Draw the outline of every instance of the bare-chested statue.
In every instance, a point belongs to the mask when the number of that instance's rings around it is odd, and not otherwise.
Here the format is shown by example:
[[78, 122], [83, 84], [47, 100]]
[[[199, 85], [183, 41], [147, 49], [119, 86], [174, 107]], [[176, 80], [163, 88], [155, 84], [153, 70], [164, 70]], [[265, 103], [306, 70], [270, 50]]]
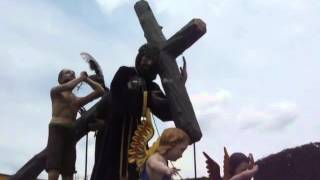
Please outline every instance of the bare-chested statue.
[[[81, 72], [80, 77], [76, 78], [74, 71], [67, 69], [63, 69], [59, 74], [58, 79], [59, 85], [52, 88], [50, 93], [52, 104], [52, 118], [49, 124], [49, 133], [47, 149], [47, 158], [46, 169], [48, 172], [48, 180], [58, 180], [59, 174], [61, 174], [63, 180], [72, 180], [75, 171], [76, 149], [76, 143], [74, 140], [75, 124], [77, 113], [84, 105], [104, 94], [104, 90], [101, 85], [89, 78], [86, 72]], [[85, 82], [92, 87], [94, 91], [84, 97], [78, 97], [71, 91], [81, 82]]]

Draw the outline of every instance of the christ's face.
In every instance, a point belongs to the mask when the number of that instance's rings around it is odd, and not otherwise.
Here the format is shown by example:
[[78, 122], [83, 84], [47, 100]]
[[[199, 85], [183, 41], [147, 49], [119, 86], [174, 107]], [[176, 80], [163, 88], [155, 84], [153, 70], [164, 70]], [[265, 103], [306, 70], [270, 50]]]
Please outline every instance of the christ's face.
[[154, 80], [156, 77], [158, 72], [157, 71], [156, 64], [156, 60], [147, 56], [143, 56], [139, 64], [138, 70], [141, 74], [142, 76], [148, 80]]

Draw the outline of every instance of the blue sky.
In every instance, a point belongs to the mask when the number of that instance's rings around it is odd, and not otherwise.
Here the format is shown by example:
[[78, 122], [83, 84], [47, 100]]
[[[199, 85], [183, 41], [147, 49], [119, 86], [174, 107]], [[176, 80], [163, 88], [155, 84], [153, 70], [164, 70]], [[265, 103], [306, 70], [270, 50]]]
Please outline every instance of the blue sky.
[[[320, 61], [320, 24], [316, 23], [320, 16], [320, 2], [315, 0], [201, 0], [197, 1], [187, 0], [148, 1], [160, 24], [164, 27], [163, 31], [167, 39], [193, 18], [200, 18], [207, 23], [207, 33], [183, 54], [187, 58], [189, 78], [186, 85], [196, 112], [198, 120], [203, 132], [203, 138], [197, 145], [198, 174], [207, 175], [201, 151], [205, 151], [222, 164], [223, 146], [227, 146], [230, 152], [241, 151], [247, 153], [252, 152], [256, 159], [283, 149], [319, 140], [319, 130], [320, 126], [318, 106], [320, 87], [319, 73]], [[57, 73], [64, 67], [74, 69], [78, 74], [83, 70], [88, 70], [87, 64], [82, 61], [79, 54], [84, 51], [93, 55], [100, 63], [103, 69], [108, 87], [115, 72], [122, 65], [133, 66], [138, 47], [145, 42], [143, 34], [133, 8], [134, 1], [125, 0], [67, 1], [49, 1], [37, 0], [27, 1], [1, 0], [0, 5], [0, 40], [0, 79], [1, 83], [0, 96], [4, 103], [0, 111], [0, 152], [1, 156], [0, 172], [12, 174], [36, 153], [45, 147], [47, 139], [47, 126], [51, 116], [50, 87], [57, 85]], [[191, 146], [180, 161], [174, 163], [180, 168], [183, 177], [189, 177], [193, 175]], [[84, 159], [84, 140], [77, 145], [78, 152], [77, 167], [79, 176], [83, 175]], [[89, 170], [93, 165], [94, 137], [90, 133]], [[173, 125], [156, 121], [160, 129]], [[87, 92], [85, 88], [79, 94]], [[181, 64], [180, 56], [177, 63]], [[44, 172], [41, 177], [47, 177]]]

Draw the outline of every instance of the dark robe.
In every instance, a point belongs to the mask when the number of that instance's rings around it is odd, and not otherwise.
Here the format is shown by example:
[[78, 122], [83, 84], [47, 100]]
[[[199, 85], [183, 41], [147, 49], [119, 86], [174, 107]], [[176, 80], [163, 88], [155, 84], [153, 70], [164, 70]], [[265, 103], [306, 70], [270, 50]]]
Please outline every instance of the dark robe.
[[97, 107], [96, 112], [98, 112], [95, 117], [97, 119], [101, 121], [102, 120], [104, 124], [102, 125], [105, 126], [97, 131], [96, 130], [95, 137], [96, 142], [95, 145], [95, 162], [98, 160], [101, 152], [102, 148], [101, 148], [103, 144], [104, 134], [108, 129], [108, 125], [111, 118], [112, 109], [111, 100], [111, 95], [109, 91], [110, 90], [106, 88], [107, 93], [103, 96], [107, 96], [104, 98], [102, 98]]
[[[123, 67], [125, 66], [119, 68], [112, 81], [111, 88], [112, 116], [107, 126], [108, 130], [104, 131], [104, 138], [101, 152], [98, 161], [95, 161], [94, 170], [91, 176], [91, 180], [119, 180], [126, 176], [130, 180], [137, 180], [139, 176], [136, 166], [132, 164], [128, 164], [128, 151], [134, 131], [136, 130], [141, 118], [143, 102], [143, 90], [132, 90], [128, 88], [128, 83], [139, 76], [134, 67]], [[157, 117], [164, 121], [171, 120], [172, 118], [169, 107], [169, 102], [157, 84], [151, 81], [146, 81], [145, 84], [144, 89], [148, 91], [148, 106]]]

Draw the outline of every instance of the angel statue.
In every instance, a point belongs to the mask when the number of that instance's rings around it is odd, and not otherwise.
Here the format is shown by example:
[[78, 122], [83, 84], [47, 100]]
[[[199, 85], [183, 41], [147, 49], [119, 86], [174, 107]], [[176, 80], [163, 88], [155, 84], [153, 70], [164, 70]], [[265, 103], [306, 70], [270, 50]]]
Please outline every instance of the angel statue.
[[175, 161], [182, 157], [183, 152], [184, 152], [191, 141], [188, 135], [182, 130], [178, 128], [169, 128], [165, 129], [159, 138], [153, 144], [151, 148], [147, 149], [147, 145], [149, 141], [154, 135], [154, 131], [151, 120], [151, 114], [148, 108], [143, 110], [145, 119], [142, 122], [138, 127], [133, 137], [131, 145], [128, 152], [129, 156], [129, 163], [135, 163], [140, 173], [140, 180], [172, 180], [171, 175], [179, 175], [178, 173], [179, 169], [173, 168], [168, 168], [168, 161]]
[[220, 167], [217, 162], [216, 162], [211, 158], [204, 152], [203, 153], [206, 158], [207, 168], [209, 175], [209, 179], [212, 180], [249, 180], [257, 173], [258, 169], [258, 165], [255, 164], [253, 157], [251, 153], [247, 156], [242, 153], [233, 153], [230, 157], [229, 155], [226, 148], [224, 146], [224, 168], [223, 166], [224, 175], [225, 176], [221, 177], [220, 172]]

